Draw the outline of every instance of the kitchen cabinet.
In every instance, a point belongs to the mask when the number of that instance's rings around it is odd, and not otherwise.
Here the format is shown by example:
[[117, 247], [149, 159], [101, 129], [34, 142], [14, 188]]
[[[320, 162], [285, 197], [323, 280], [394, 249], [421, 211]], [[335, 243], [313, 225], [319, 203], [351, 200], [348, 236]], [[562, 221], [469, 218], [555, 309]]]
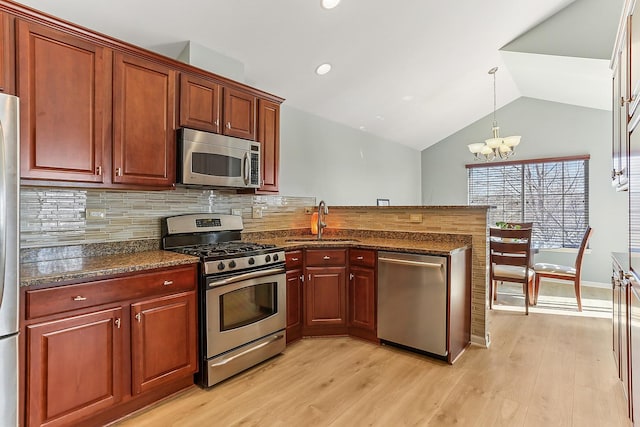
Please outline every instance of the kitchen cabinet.
[[288, 343], [298, 340], [302, 337], [303, 317], [303, 286], [304, 282], [303, 265], [303, 254], [300, 249], [295, 251], [285, 252], [286, 278], [287, 314], [286, 329], [286, 339]]
[[110, 83], [112, 51], [75, 36], [34, 23], [17, 20], [18, 74], [18, 94], [20, 101], [21, 129], [21, 178], [61, 181], [104, 183], [108, 167], [109, 132], [111, 111]]
[[223, 108], [223, 117], [224, 125], [223, 134], [226, 135], [252, 140], [256, 140], [256, 107], [257, 99], [255, 95], [241, 90], [225, 87], [223, 90], [223, 97], [224, 101]]
[[197, 370], [197, 331], [196, 298], [197, 265], [189, 265], [142, 272], [121, 277], [53, 287], [30, 287], [23, 291], [26, 368], [25, 390], [26, 426], [102, 425], [193, 384], [193, 375]]
[[628, 403], [627, 408], [628, 415], [631, 416], [632, 410], [630, 395], [631, 389], [631, 383], [630, 379], [631, 371], [630, 366], [631, 360], [630, 355], [631, 351], [630, 340], [630, 316], [629, 303], [631, 294], [630, 291], [629, 281], [625, 275], [625, 271], [620, 261], [614, 255], [612, 267], [613, 327], [613, 344], [614, 360], [618, 369], [618, 375], [621, 381], [624, 393]]
[[220, 84], [205, 78], [186, 73], [182, 73], [180, 81], [180, 126], [217, 133], [220, 133], [220, 120], [222, 96], [222, 89]]
[[349, 304], [349, 320], [348, 324], [349, 330], [349, 335], [357, 336], [371, 341], [378, 342], [377, 336], [376, 321], [377, 302], [376, 297], [377, 292], [376, 279], [376, 251], [357, 249], [349, 249], [349, 294], [348, 298]]
[[116, 52], [115, 56], [113, 100], [114, 123], [113, 128], [114, 137], [113, 150], [114, 183], [135, 184], [150, 186], [171, 187], [175, 182], [175, 158], [176, 154], [175, 137], [176, 71], [168, 66], [138, 57]]
[[640, 289], [634, 284], [630, 289], [629, 295], [630, 299], [630, 314], [629, 318], [630, 322], [630, 365], [634, 367], [631, 371], [631, 395], [629, 401], [631, 411], [633, 415], [633, 422], [634, 426], [640, 425], [640, 369], [637, 367], [640, 367]]
[[304, 293], [305, 297], [304, 316], [305, 320], [303, 331], [303, 335], [325, 335], [344, 334], [348, 332], [347, 326], [346, 249], [305, 249], [305, 276]]
[[123, 364], [122, 348], [123, 344], [122, 317], [122, 308], [119, 307], [27, 326], [26, 331], [28, 345], [27, 396], [27, 414], [26, 426], [46, 425], [70, 425], [98, 411], [111, 407], [120, 401], [122, 396], [122, 388], [121, 383]]
[[[613, 186], [619, 191], [628, 189], [629, 132], [628, 127], [630, 110], [628, 100], [630, 95], [629, 90], [628, 56], [629, 52], [626, 38], [623, 38], [620, 46], [614, 56], [614, 62], [612, 84], [612, 116], [613, 120], [612, 127], [613, 131], [612, 138], [612, 174]], [[638, 103], [633, 103], [634, 109]], [[635, 117], [640, 118], [640, 114]]]
[[0, 92], [11, 94], [15, 94], [15, 28], [14, 30], [15, 20], [13, 16], [4, 12], [0, 12], [0, 32], [1, 36], [0, 45]]
[[280, 110], [280, 104], [262, 99], [259, 99], [258, 104], [258, 140], [261, 144], [261, 156], [262, 162], [261, 166], [262, 174], [262, 183], [260, 189], [261, 192], [278, 192], [279, 162], [279, 148], [280, 128], [279, 124]]
[[132, 343], [132, 377], [133, 393], [138, 394], [154, 388], [162, 384], [193, 374], [197, 369], [197, 325], [195, 321], [196, 315], [196, 303], [195, 290], [178, 294], [159, 297], [135, 303], [131, 305]]

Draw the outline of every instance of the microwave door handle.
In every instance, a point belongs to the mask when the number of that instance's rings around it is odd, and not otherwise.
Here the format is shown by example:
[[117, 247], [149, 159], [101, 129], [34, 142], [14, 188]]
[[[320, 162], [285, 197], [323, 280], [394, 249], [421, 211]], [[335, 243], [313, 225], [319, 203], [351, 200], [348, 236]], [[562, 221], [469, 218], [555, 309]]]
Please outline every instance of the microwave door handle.
[[245, 152], [243, 160], [243, 176], [245, 185], [248, 185], [250, 181], [250, 166], [249, 153]]

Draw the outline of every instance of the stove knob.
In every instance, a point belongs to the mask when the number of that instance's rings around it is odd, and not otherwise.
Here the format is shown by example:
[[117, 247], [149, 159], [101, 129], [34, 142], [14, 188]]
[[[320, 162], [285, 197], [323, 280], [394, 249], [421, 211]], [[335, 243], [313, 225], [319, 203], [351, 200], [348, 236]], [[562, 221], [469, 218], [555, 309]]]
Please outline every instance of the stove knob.
[[265, 262], [269, 262], [271, 261], [271, 257], [270, 255], [266, 255], [265, 260]]
[[252, 257], [248, 259], [248, 264], [251, 265], [255, 264], [255, 259]]
[[278, 261], [279, 257], [278, 254], [274, 254], [273, 257], [273, 261], [275, 261], [273, 262]]
[[236, 266], [236, 262], [232, 260], [231, 262], [230, 260], [229, 267], [231, 268], [235, 268]]
[[217, 267], [219, 271], [220, 270], [222, 270], [226, 267], [225, 266], [223, 262], [220, 262]]

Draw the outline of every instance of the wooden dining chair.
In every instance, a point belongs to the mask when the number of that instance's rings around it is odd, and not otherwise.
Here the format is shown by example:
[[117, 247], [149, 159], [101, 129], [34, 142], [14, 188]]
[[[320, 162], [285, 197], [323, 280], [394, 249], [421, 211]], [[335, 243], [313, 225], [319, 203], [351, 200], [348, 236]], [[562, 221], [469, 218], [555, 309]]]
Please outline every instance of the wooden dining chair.
[[593, 231], [591, 227], [587, 227], [582, 239], [575, 261], [574, 266], [568, 266], [546, 263], [538, 263], [534, 264], [535, 276], [535, 285], [534, 304], [537, 303], [540, 285], [540, 279], [545, 278], [550, 278], [573, 282], [578, 308], [578, 311], [582, 311], [581, 294], [581, 269], [584, 252], [586, 248]]
[[523, 292], [525, 296], [525, 312], [528, 316], [530, 299], [533, 289], [533, 282], [534, 272], [531, 266], [531, 228], [512, 229], [490, 228], [490, 287], [489, 292], [490, 310], [492, 307], [492, 302], [497, 292], [497, 282], [502, 282], [521, 283], [523, 287]]

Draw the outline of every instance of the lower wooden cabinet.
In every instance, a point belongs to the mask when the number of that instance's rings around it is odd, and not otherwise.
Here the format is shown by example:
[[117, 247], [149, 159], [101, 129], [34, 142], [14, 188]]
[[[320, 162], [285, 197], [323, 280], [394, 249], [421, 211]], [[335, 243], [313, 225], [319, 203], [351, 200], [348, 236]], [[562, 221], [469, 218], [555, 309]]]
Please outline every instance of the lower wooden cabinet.
[[[134, 275], [73, 285], [36, 289], [28, 288], [23, 296], [25, 302], [24, 343], [26, 359], [25, 398], [25, 426], [42, 426], [103, 425], [183, 388], [193, 383], [193, 375], [197, 370], [197, 326], [196, 299], [197, 265], [191, 265], [138, 273]], [[41, 304], [45, 299], [51, 302], [46, 308]]]
[[197, 325], [194, 321], [196, 314], [196, 295], [195, 291], [155, 298], [136, 303], [131, 306], [132, 360], [132, 394], [139, 394], [157, 386], [194, 373], [197, 369]]
[[303, 330], [303, 335], [318, 335], [347, 334], [347, 328], [346, 249], [306, 249], [305, 254], [305, 268], [304, 301], [305, 320]]
[[121, 379], [124, 360], [122, 348], [123, 342], [122, 318], [123, 310], [119, 307], [87, 314], [67, 317], [58, 320], [31, 325], [26, 328], [26, 336], [28, 348], [27, 358], [27, 388], [26, 413], [28, 426], [37, 426], [41, 425], [56, 426], [70, 425], [96, 412], [114, 405], [122, 399]]

